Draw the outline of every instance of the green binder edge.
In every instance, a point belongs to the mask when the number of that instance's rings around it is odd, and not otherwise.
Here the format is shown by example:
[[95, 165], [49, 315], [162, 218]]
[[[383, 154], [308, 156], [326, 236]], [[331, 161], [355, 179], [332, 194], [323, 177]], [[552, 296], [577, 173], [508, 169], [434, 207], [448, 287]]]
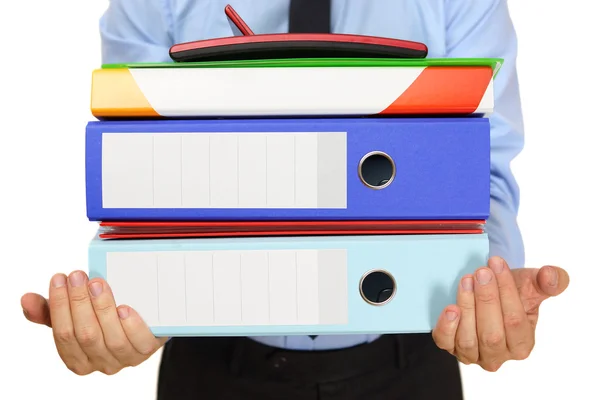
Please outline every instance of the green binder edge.
[[281, 59], [259, 60], [243, 60], [188, 63], [163, 62], [157, 63], [128, 63], [102, 64], [101, 69], [166, 68], [232, 68], [305, 67], [419, 67], [442, 66], [490, 66], [493, 70], [494, 79], [504, 62], [502, 58], [449, 58], [413, 59], [349, 58], [308, 58], [306, 59]]

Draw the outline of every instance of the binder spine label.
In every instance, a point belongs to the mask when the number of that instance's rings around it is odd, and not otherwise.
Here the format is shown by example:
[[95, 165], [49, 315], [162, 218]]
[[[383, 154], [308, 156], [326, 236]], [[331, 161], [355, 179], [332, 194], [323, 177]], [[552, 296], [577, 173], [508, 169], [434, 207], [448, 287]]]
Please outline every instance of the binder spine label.
[[106, 257], [106, 275], [111, 285], [117, 304], [128, 304], [138, 311], [147, 324], [154, 327], [179, 326], [231, 326], [336, 325], [348, 323], [348, 301], [347, 250], [343, 249], [297, 250], [241, 250], [129, 252], [107, 252]]
[[102, 202], [104, 208], [230, 208], [268, 208], [291, 209], [314, 208], [345, 209], [347, 205], [347, 132], [274, 132], [208, 133], [204, 132], [124, 133], [104, 132], [102, 136]]

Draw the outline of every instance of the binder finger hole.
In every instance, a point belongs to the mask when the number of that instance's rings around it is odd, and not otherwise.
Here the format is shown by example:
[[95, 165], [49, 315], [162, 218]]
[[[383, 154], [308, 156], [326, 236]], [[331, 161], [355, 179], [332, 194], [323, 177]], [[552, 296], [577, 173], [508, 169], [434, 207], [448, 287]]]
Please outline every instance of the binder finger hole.
[[383, 189], [391, 184], [396, 174], [396, 167], [394, 162], [388, 154], [379, 151], [375, 151], [367, 154], [362, 158], [359, 164], [359, 176], [362, 182], [368, 187], [374, 189]]
[[379, 270], [375, 270], [369, 272], [362, 277], [359, 286], [359, 290], [362, 297], [367, 303], [374, 305], [383, 305], [389, 303], [396, 293], [396, 283], [394, 278], [387, 271]]

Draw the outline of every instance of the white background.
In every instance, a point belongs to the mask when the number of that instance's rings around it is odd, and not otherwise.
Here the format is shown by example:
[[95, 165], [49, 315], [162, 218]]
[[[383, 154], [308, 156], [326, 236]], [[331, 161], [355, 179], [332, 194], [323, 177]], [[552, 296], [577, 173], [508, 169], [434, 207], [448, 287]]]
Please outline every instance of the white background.
[[[159, 353], [141, 366], [109, 377], [97, 374], [80, 378], [66, 369], [56, 353], [49, 328], [28, 323], [22, 316], [19, 297], [30, 291], [46, 294], [51, 275], [86, 268], [88, 244], [97, 227], [85, 218], [84, 141], [85, 123], [90, 119], [89, 100], [91, 71], [100, 65], [98, 19], [108, 4], [102, 0], [32, 0], [4, 2], [0, 10], [0, 257], [0, 399], [33, 399], [57, 396], [62, 399], [154, 399]], [[527, 267], [539, 267], [546, 263], [563, 266], [571, 275], [571, 286], [563, 295], [542, 304], [536, 347], [528, 360], [507, 364], [494, 374], [473, 366], [462, 369], [467, 400], [524, 399], [599, 399], [598, 296], [600, 263], [597, 254], [600, 222], [598, 211], [600, 129], [597, 121], [600, 105], [598, 42], [600, 33], [596, 0], [547, 1], [510, 1], [511, 11], [520, 41], [518, 65], [526, 124], [526, 147], [512, 166], [522, 189], [522, 204], [519, 218], [526, 245]]]

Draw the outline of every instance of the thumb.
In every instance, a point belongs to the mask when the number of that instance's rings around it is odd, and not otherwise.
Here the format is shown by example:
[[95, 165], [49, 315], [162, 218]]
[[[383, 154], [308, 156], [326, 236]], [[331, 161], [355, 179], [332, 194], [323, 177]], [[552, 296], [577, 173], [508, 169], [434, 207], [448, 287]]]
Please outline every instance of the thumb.
[[570, 282], [570, 278], [567, 272], [562, 268], [554, 266], [543, 266], [538, 272], [536, 279], [537, 286], [543, 294], [549, 297], [557, 296], [566, 290]]
[[33, 323], [45, 325], [51, 328], [51, 324], [49, 306], [47, 300], [39, 294], [32, 293], [28, 293], [21, 297], [21, 307], [22, 307], [24, 316]]

